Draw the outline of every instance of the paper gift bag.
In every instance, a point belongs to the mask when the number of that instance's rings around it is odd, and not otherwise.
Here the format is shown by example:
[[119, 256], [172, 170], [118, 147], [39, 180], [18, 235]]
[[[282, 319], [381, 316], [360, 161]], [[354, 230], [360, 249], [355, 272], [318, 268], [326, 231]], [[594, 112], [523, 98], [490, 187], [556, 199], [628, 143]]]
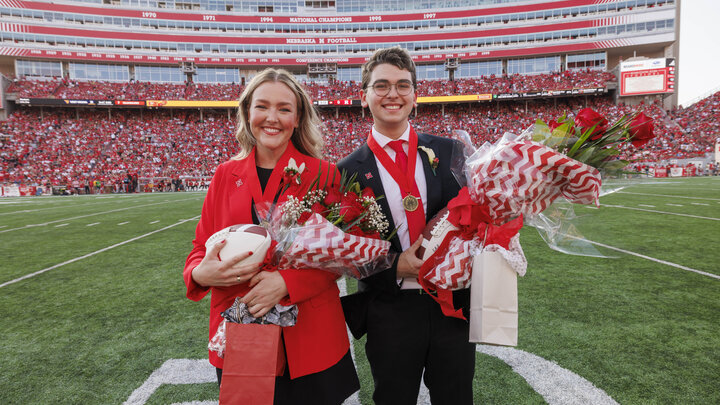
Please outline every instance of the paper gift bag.
[[517, 273], [509, 265], [500, 253], [485, 251], [474, 257], [472, 274], [470, 312], [470, 327], [469, 341], [473, 343], [483, 343], [508, 346], [517, 346], [518, 319]]
[[281, 337], [281, 326], [266, 324], [241, 324], [228, 322], [226, 326], [226, 346], [221, 384], [219, 402], [223, 404], [272, 405], [274, 397], [275, 377], [284, 373], [285, 367], [285, 352]]

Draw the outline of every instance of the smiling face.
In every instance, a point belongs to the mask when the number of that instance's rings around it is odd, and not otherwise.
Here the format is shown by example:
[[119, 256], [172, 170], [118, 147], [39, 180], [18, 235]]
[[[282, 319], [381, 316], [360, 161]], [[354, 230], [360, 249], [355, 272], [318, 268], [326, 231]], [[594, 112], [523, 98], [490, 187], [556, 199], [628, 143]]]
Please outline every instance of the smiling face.
[[296, 97], [292, 90], [284, 83], [268, 81], [258, 86], [253, 93], [248, 113], [248, 119], [253, 137], [255, 138], [257, 147], [256, 160], [261, 167], [265, 167], [268, 159], [273, 160], [272, 165], [277, 161], [284, 152], [295, 128], [299, 126], [299, 117]]
[[[375, 129], [384, 135], [394, 139], [399, 138], [407, 127], [409, 117], [416, 104], [417, 96], [414, 90], [406, 95], [398, 94], [396, 84], [400, 81], [406, 80], [411, 82], [412, 76], [408, 70], [402, 69], [390, 64], [379, 64], [372, 70], [368, 87], [361, 91], [361, 100], [363, 107], [369, 107], [373, 116]], [[384, 81], [392, 85], [388, 94], [384, 96], [377, 95], [371, 86], [380, 81]]]

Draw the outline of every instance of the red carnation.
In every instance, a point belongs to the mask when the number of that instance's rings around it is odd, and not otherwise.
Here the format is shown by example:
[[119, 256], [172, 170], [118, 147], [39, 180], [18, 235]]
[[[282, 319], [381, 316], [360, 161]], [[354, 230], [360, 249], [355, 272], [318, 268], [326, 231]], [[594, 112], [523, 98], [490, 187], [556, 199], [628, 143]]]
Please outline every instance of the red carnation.
[[651, 119], [641, 112], [631, 121], [629, 129], [633, 146], [639, 148], [647, 143], [655, 137], [653, 124]]
[[606, 118], [588, 107], [579, 111], [575, 118], [575, 123], [580, 129], [583, 134], [592, 127], [596, 126], [590, 136], [590, 140], [595, 140], [600, 138], [605, 133], [608, 122]]

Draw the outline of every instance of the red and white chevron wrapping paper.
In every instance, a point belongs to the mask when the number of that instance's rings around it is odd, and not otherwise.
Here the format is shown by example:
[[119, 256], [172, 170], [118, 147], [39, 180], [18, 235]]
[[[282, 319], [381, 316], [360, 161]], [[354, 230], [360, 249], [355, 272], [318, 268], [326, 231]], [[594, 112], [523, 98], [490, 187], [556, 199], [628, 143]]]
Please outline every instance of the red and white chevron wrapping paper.
[[430, 271], [425, 277], [429, 281], [438, 288], [442, 288], [450, 290], [456, 290], [469, 287], [471, 276], [473, 257], [471, 251], [478, 242], [471, 240], [465, 240], [455, 237], [449, 244], [447, 253], [441, 262]]
[[510, 141], [503, 139], [485, 159], [479, 161], [470, 167], [472, 178], [471, 194], [476, 201], [489, 206], [491, 215], [498, 223], [502, 223], [520, 214], [531, 215], [540, 213], [559, 197], [564, 197], [570, 202], [583, 204], [598, 203], [601, 180], [599, 170], [572, 159], [544, 145], [529, 141]]
[[[525, 217], [540, 213], [559, 197], [564, 197], [570, 202], [583, 204], [598, 203], [601, 180], [599, 170], [572, 159], [544, 145], [534, 142], [506, 136], [494, 145], [486, 144], [467, 162], [471, 181], [468, 187], [472, 200], [489, 207], [489, 213], [496, 225], [503, 224], [522, 213]], [[457, 238], [449, 242], [448, 250], [443, 259], [433, 270], [426, 274], [424, 278], [439, 288], [453, 290], [467, 287], [470, 283], [473, 257], [473, 243], [480, 246], [482, 239], [476, 236], [475, 240], [467, 241]]]
[[355, 278], [360, 279], [371, 275], [386, 268], [375, 265], [387, 259], [391, 242], [383, 240], [357, 236], [344, 232], [319, 214], [313, 214], [299, 230], [295, 238], [280, 260], [278, 267], [282, 269], [289, 268], [316, 268], [342, 275], [349, 275]]

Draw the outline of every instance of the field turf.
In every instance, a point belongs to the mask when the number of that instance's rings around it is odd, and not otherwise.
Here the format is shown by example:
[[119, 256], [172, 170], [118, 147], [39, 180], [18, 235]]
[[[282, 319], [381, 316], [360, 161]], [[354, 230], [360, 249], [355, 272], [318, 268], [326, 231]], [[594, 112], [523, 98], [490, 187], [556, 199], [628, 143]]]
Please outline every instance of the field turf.
[[[608, 258], [572, 256], [550, 250], [533, 228], [524, 227], [520, 238], [529, 263], [527, 275], [519, 279], [520, 325], [518, 350], [503, 352], [532, 354], [572, 373], [590, 384], [559, 383], [543, 367], [530, 377], [517, 371], [525, 365], [478, 351], [474, 390], [476, 404], [524, 404], [557, 403], [587, 403], [584, 390], [596, 389], [606, 398], [625, 404], [720, 404], [720, 177], [632, 181], [619, 191], [602, 197], [600, 209], [575, 206], [583, 234]], [[17, 198], [0, 198], [0, 404], [119, 404], [127, 401], [169, 359], [206, 359], [208, 298], [198, 303], [186, 299], [181, 273], [205, 194], [200, 193], [156, 193], [148, 194]], [[156, 404], [197, 403], [218, 401], [217, 383], [207, 378], [203, 381], [183, 383], [169, 379], [139, 403]], [[372, 380], [360, 340], [353, 343], [362, 386], [358, 402], [371, 405]], [[347, 289], [353, 292], [356, 283], [349, 279]]]

